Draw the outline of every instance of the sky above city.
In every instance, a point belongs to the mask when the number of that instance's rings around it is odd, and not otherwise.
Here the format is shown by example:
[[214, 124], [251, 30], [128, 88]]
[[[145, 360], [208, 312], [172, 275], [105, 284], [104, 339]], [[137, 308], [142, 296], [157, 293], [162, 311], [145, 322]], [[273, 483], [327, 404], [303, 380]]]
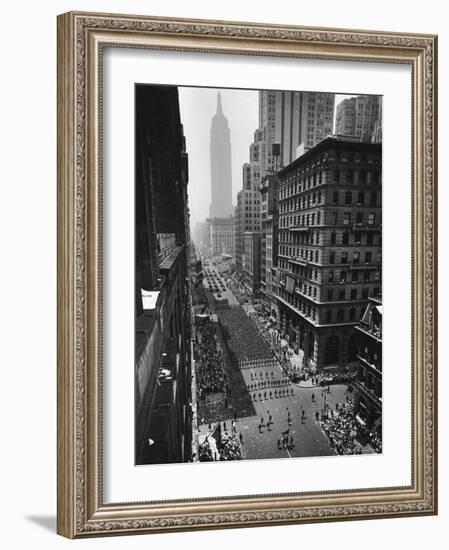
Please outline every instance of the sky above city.
[[[221, 92], [222, 107], [224, 116], [228, 119], [231, 139], [232, 173], [232, 200], [235, 207], [237, 193], [242, 187], [242, 165], [249, 160], [249, 149], [254, 137], [254, 132], [258, 126], [258, 91], [252, 90], [220, 89], [214, 88], [179, 87], [179, 96], [181, 119], [183, 125], [187, 151], [189, 158], [189, 182], [188, 187], [191, 222], [192, 228], [199, 221], [205, 220], [209, 215], [210, 195], [210, 133], [211, 119], [216, 112], [217, 104], [217, 93]], [[336, 105], [344, 99], [353, 96], [339, 95], [336, 98]]]

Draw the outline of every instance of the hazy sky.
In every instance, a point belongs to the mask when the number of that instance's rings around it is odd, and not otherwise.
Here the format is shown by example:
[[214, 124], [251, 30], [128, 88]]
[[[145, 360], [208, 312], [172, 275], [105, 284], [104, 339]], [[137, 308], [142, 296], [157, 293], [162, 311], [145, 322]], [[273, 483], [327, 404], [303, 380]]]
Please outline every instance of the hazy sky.
[[[232, 174], [232, 200], [235, 207], [237, 193], [242, 187], [242, 164], [249, 161], [249, 147], [253, 140], [255, 130], [258, 126], [258, 91], [245, 90], [189, 87], [180, 87], [179, 92], [181, 119], [183, 125], [187, 151], [189, 158], [189, 177], [188, 190], [192, 229], [196, 222], [204, 220], [209, 216], [210, 194], [210, 135], [211, 119], [216, 112], [217, 100], [217, 92], [221, 93], [223, 113], [228, 120], [231, 138]], [[339, 95], [336, 99], [336, 105], [345, 98], [353, 96]]]

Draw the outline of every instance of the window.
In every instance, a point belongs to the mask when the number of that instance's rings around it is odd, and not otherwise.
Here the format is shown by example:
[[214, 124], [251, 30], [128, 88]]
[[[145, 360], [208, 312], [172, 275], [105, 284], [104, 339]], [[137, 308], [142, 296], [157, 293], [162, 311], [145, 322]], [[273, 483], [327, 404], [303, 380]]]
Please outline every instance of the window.
[[339, 282], [342, 283], [346, 281], [346, 271], [342, 270], [341, 272], [340, 270]]
[[329, 262], [330, 264], [334, 264], [335, 262], [335, 254], [334, 252], [330, 252], [329, 258]]
[[359, 173], [359, 183], [361, 184], [365, 184], [366, 182], [366, 170], [361, 170]]
[[376, 192], [372, 192], [370, 196], [370, 206], [376, 206], [377, 202], [377, 194]]
[[355, 245], [360, 245], [361, 243], [361, 231], [360, 233], [359, 231], [354, 233], [354, 237]]
[[372, 233], [368, 233], [367, 236], [367, 246], [373, 246], [373, 235]]
[[361, 192], [358, 192], [357, 200], [357, 204], [362, 205], [364, 204], [365, 194], [363, 191], [359, 191]]
[[353, 264], [359, 264], [360, 258], [360, 253], [359, 251], [355, 251], [353, 254]]
[[356, 224], [362, 224], [363, 222], [363, 212], [357, 212], [356, 215]]
[[351, 204], [352, 200], [352, 193], [351, 191], [347, 191], [346, 193], [345, 191], [345, 204], [347, 205]]
[[333, 244], [337, 243], [336, 242], [336, 233], [337, 232], [333, 231], [331, 233], [330, 243]]
[[348, 253], [346, 252], [342, 252], [341, 254], [340, 263], [343, 264], [347, 264], [348, 262]]
[[359, 272], [357, 271], [352, 271], [351, 278], [352, 282], [357, 282], [359, 277]]
[[332, 310], [330, 309], [329, 308], [326, 312], [326, 321], [327, 323], [331, 323], [332, 321]]
[[337, 167], [337, 169], [335, 169], [334, 174], [334, 181], [337, 183], [341, 182], [340, 181], [340, 171]]
[[364, 282], [368, 282], [370, 279], [370, 274], [369, 270], [365, 270], [367, 271], [364, 271]]
[[344, 212], [343, 224], [346, 225], [350, 225], [351, 221], [351, 213], [349, 212]]
[[354, 175], [353, 170], [348, 170], [347, 173], [346, 178], [347, 184], [352, 184], [354, 179]]
[[371, 263], [372, 259], [372, 253], [371, 251], [367, 251], [365, 254], [365, 263]]
[[368, 297], [369, 292], [369, 288], [363, 288], [362, 291], [362, 299], [367, 299]]
[[344, 318], [344, 311], [343, 309], [339, 309], [337, 312], [337, 321], [339, 322], [343, 322]]
[[339, 194], [339, 192], [338, 191], [334, 191], [333, 194], [333, 202], [334, 204], [338, 204]]
[[351, 288], [350, 295], [350, 299], [352, 300], [356, 300], [357, 298], [357, 290], [358, 289], [354, 288], [352, 290]]
[[349, 233], [348, 231], [344, 231], [342, 235], [342, 244], [347, 245], [349, 242]]
[[355, 320], [355, 316], [356, 312], [355, 308], [351, 308], [349, 312], [349, 319], [350, 321], [354, 321]]
[[375, 214], [372, 212], [371, 211], [368, 215], [368, 223], [369, 225], [373, 225], [375, 221]]
[[331, 271], [329, 271], [328, 278], [328, 282], [332, 283], [333, 281], [334, 283], [334, 273], [331, 269]]
[[338, 298], [340, 301], [344, 301], [345, 299], [345, 291], [344, 289], [340, 289], [338, 294]]
[[333, 299], [333, 291], [332, 289], [328, 289], [327, 295], [327, 299], [328, 301], [332, 301]]
[[337, 225], [338, 215], [337, 211], [333, 212], [333, 225]]

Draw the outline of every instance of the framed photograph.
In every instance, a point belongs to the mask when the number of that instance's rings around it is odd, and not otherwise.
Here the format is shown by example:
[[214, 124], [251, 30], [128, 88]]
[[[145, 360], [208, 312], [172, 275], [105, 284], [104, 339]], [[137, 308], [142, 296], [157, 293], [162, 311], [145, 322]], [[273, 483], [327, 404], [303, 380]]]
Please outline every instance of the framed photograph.
[[437, 514], [436, 272], [437, 36], [427, 35], [72, 12], [58, 17], [58, 533], [69, 538], [96, 536]]

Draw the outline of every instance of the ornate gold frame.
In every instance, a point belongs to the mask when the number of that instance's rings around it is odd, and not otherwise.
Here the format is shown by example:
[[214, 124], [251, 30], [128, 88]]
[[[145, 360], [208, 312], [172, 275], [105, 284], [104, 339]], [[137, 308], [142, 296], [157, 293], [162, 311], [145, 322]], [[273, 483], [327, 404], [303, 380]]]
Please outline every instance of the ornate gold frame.
[[[436, 414], [437, 290], [436, 179], [437, 37], [429, 35], [298, 27], [235, 22], [209, 21], [71, 12], [58, 17], [58, 534], [73, 538], [97, 535], [142, 533], [212, 528], [223, 528], [433, 514], [437, 513], [437, 461]], [[101, 119], [101, 56], [104, 45], [119, 47], [148, 48], [277, 56], [284, 56], [410, 64], [412, 69], [413, 133], [412, 153], [413, 163], [413, 311], [412, 464], [413, 478], [411, 486], [385, 489], [323, 492], [319, 493], [220, 498], [186, 501], [105, 505], [102, 500], [101, 395], [102, 342], [101, 307], [102, 274], [101, 267]]]

